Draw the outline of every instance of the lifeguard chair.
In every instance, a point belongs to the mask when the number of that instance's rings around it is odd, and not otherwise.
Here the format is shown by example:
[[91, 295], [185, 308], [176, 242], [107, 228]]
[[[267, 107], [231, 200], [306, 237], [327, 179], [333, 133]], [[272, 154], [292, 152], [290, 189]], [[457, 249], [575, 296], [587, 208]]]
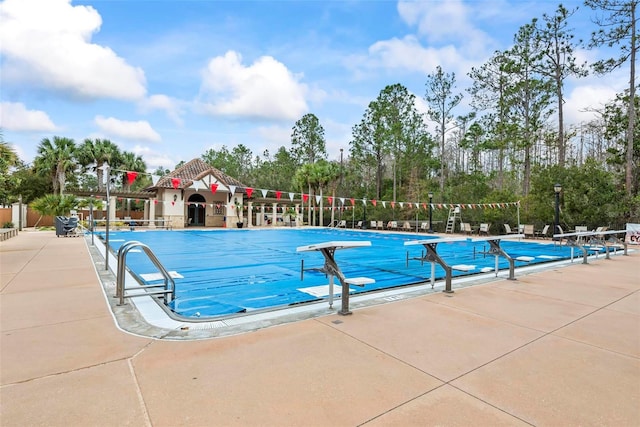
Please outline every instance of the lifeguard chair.
[[460, 214], [460, 208], [461, 207], [457, 206], [456, 207], [452, 207], [449, 211], [447, 223], [445, 233], [453, 233], [455, 229], [456, 220], [459, 223], [461, 219]]

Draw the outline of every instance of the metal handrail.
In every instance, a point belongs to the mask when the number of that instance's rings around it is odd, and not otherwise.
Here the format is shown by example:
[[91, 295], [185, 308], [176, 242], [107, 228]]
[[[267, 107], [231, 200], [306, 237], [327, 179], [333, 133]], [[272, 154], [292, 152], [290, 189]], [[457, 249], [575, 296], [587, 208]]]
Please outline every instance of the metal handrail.
[[[153, 252], [147, 245], [137, 241], [128, 241], [119, 248], [117, 257], [118, 259], [118, 266], [116, 280], [116, 298], [119, 298], [119, 304], [124, 305], [124, 298], [153, 295], [154, 294], [162, 294], [171, 296], [168, 300], [165, 297], [165, 304], [171, 301], [175, 298], [175, 283], [169, 272], [165, 268]], [[163, 286], [163, 290], [157, 291], [148, 291], [137, 293], [126, 293], [127, 290], [139, 289], [141, 288], [125, 288], [126, 258], [127, 253], [136, 246], [143, 249], [145, 253], [162, 274], [164, 281], [164, 285], [147, 285], [143, 287], [148, 288]]]

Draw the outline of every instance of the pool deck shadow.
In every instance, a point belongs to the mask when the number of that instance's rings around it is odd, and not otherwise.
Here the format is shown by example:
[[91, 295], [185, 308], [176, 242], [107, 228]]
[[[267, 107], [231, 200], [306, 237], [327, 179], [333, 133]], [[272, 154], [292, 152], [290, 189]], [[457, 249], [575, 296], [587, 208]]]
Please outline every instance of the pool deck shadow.
[[119, 329], [83, 238], [56, 238], [54, 232], [23, 231], [16, 237], [0, 242], [0, 426], [99, 426], [326, 426], [385, 425], [497, 426], [530, 425], [543, 426], [640, 426], [640, 251], [570, 265], [519, 276], [517, 281], [500, 280], [456, 290], [452, 295], [439, 292], [356, 309], [351, 316], [326, 315], [231, 336], [198, 340], [163, 340], [134, 335]]

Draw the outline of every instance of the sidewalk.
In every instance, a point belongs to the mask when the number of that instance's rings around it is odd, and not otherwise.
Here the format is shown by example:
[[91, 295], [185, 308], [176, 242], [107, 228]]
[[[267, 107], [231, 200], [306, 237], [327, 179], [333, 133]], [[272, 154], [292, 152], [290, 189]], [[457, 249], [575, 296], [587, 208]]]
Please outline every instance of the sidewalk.
[[197, 341], [161, 341], [121, 332], [115, 325], [83, 238], [56, 238], [54, 232], [25, 231], [0, 244], [0, 424], [4, 426], [228, 426], [368, 426], [389, 425], [498, 426], [502, 425], [571, 426], [583, 425], [640, 426], [640, 250], [624, 255], [518, 277], [518, 281], [501, 281], [457, 290], [454, 294], [437, 293], [356, 310], [352, 316], [330, 315], [234, 336]]

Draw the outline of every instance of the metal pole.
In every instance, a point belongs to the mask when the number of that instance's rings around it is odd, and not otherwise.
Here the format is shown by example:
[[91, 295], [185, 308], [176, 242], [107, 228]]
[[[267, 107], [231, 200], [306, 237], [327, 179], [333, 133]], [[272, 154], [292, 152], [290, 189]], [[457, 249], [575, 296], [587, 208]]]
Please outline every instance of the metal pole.
[[[555, 215], [554, 234], [558, 234], [560, 233], [559, 228], [559, 200], [561, 188], [560, 184], [556, 184], [554, 185], [555, 197]], [[554, 238], [554, 240], [558, 240], [558, 238]]]
[[110, 168], [106, 160], [103, 165], [104, 171], [106, 174], [106, 220], [105, 225], [106, 229], [105, 234], [105, 270], [109, 270], [109, 238], [110, 216]]
[[429, 233], [433, 233], [432, 224], [432, 204], [433, 194], [431, 193], [429, 193]]
[[23, 211], [22, 204], [22, 195], [19, 195], [18, 202], [19, 202], [18, 223], [18, 231], [22, 231], [23, 224], [22, 217], [23, 219], [23, 214], [22, 209]]
[[92, 247], [94, 244], [94, 229], [93, 210], [93, 205], [92, 198], [91, 197], [90, 202], [89, 211], [90, 209], [89, 215], [89, 219], [90, 223], [89, 226], [91, 234], [91, 241]]

